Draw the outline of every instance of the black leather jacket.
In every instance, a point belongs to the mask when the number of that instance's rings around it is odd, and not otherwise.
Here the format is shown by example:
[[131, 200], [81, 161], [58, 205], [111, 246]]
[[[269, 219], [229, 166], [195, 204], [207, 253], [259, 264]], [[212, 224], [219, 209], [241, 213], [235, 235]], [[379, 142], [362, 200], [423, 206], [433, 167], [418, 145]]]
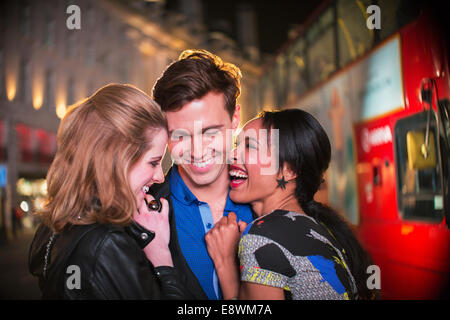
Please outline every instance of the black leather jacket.
[[136, 223], [126, 227], [107, 224], [96, 224], [72, 226], [55, 236], [50, 246], [48, 245], [53, 232], [42, 224], [37, 230], [29, 251], [29, 270], [33, 275], [38, 277], [43, 299], [190, 299], [191, 297], [180, 283], [175, 269], [170, 267], [162, 267], [154, 268], [146, 257], [142, 249], [154, 238], [154, 233]]

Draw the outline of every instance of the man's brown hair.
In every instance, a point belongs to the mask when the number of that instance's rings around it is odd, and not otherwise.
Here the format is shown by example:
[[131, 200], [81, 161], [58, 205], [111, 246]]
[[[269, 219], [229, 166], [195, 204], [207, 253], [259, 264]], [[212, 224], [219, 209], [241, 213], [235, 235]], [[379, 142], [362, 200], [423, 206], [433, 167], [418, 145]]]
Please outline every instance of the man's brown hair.
[[223, 62], [221, 58], [205, 50], [185, 50], [181, 54], [178, 61], [171, 64], [157, 81], [153, 89], [153, 98], [161, 107], [163, 111], [175, 111], [179, 109], [184, 105], [196, 99], [200, 99], [210, 92], [224, 93], [225, 107], [231, 118], [235, 110], [236, 101], [240, 93], [240, 80], [242, 76], [239, 68], [230, 63]]

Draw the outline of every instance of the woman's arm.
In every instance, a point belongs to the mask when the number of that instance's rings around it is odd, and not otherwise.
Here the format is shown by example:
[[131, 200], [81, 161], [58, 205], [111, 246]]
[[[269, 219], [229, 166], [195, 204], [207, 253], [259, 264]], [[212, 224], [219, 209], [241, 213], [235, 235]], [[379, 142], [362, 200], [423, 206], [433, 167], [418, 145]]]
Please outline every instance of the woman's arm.
[[[270, 284], [255, 283], [261, 280], [261, 271], [268, 272], [272, 274], [276, 274], [274, 270], [263, 270], [259, 265], [257, 269], [253, 263], [254, 258], [247, 260], [250, 255], [254, 257], [254, 253], [258, 248], [244, 242], [240, 244], [242, 252], [240, 252], [243, 265], [238, 268], [237, 255], [238, 242], [242, 231], [245, 229], [246, 224], [241, 227], [236, 221], [236, 217], [233, 212], [227, 217], [223, 217], [205, 237], [208, 251], [214, 262], [215, 268], [218, 276], [224, 299], [261, 300], [285, 300], [283, 282], [273, 284], [277, 286], [268, 285]], [[242, 269], [254, 282], [246, 281], [240, 281], [240, 275]], [[269, 255], [268, 260], [279, 259], [277, 255]], [[281, 273], [277, 275], [280, 280], [286, 278]]]
[[246, 282], [242, 282], [240, 286], [239, 295], [239, 300], [284, 300], [285, 298], [283, 289], [281, 288], [264, 285], [254, 283]]
[[240, 221], [238, 224], [236, 214], [232, 212], [226, 217], [224, 217], [206, 234], [205, 239], [207, 245], [207, 249], [214, 263], [216, 271], [222, 291], [223, 296], [225, 300], [238, 298], [239, 288], [239, 272], [237, 258], [237, 248], [241, 232], [245, 229], [247, 223]]

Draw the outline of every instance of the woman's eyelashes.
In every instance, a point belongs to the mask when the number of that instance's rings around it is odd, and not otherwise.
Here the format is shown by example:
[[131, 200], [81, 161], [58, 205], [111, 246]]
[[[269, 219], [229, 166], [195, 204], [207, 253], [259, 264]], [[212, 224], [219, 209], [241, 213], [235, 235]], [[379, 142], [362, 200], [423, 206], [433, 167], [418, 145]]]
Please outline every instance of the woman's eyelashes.
[[258, 149], [258, 144], [254, 139], [246, 138], [245, 141], [245, 147], [248, 149], [256, 149], [254, 150]]
[[159, 167], [157, 166], [161, 165], [162, 161], [162, 157], [159, 158], [148, 162], [153, 168]]
[[[258, 148], [258, 144], [256, 142], [249, 140], [251, 139], [246, 138], [245, 141], [245, 149], [252, 149], [257, 150]], [[240, 145], [240, 141], [238, 140], [236, 140], [234, 144], [234, 148], [237, 149]]]
[[150, 162], [150, 165], [154, 168], [155, 168], [159, 165], [159, 161], [155, 161], [157, 162]]

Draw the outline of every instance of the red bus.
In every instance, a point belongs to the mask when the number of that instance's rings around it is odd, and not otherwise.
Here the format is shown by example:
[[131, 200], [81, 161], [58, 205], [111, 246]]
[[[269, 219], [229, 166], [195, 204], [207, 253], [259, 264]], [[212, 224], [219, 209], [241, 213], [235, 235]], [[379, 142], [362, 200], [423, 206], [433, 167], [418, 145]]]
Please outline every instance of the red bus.
[[[328, 3], [314, 16], [298, 37], [287, 44], [268, 68], [259, 87], [259, 103], [265, 106], [280, 105], [284, 108], [302, 108], [316, 116], [328, 132], [333, 149], [332, 162], [326, 176], [326, 186], [318, 196], [346, 217], [379, 268], [381, 299], [432, 299], [448, 297], [450, 262], [450, 199], [449, 194], [450, 142], [449, 101], [450, 97], [449, 54], [441, 29], [436, 26], [431, 15], [421, 8], [413, 18], [377, 41], [358, 56], [349, 25], [356, 21], [343, 19], [349, 2], [345, 0]], [[308, 31], [323, 24], [327, 11], [331, 12], [330, 27], [316, 32], [317, 36], [308, 38]], [[316, 50], [317, 39], [324, 39], [321, 45], [323, 50]], [[367, 27], [360, 25], [361, 32], [371, 35]], [[368, 17], [361, 14], [361, 24]], [[314, 58], [320, 59], [318, 63], [313, 63]], [[404, 1], [393, 1], [400, 5]]]

